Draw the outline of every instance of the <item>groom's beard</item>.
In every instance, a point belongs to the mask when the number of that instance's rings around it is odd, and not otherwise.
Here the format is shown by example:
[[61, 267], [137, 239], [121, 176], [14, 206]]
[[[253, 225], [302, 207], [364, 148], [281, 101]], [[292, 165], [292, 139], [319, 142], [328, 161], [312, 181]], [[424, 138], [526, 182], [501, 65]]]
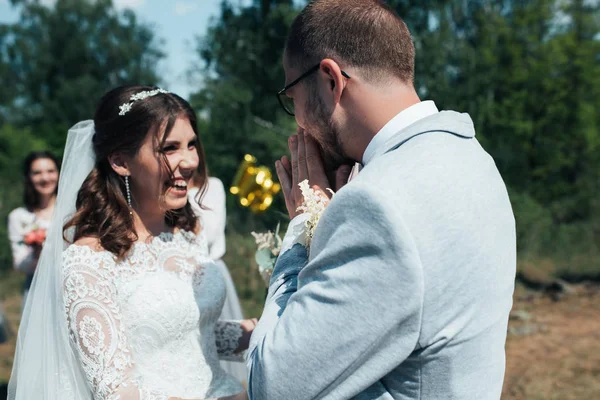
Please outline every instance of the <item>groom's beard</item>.
[[306, 133], [316, 140], [321, 148], [321, 153], [325, 169], [328, 175], [335, 175], [335, 171], [343, 164], [351, 165], [355, 164], [346, 155], [344, 151], [340, 140], [339, 129], [337, 129], [331, 115], [322, 101], [316, 94], [311, 93], [307, 106], [308, 111], [307, 115], [310, 115], [310, 120], [306, 122]]

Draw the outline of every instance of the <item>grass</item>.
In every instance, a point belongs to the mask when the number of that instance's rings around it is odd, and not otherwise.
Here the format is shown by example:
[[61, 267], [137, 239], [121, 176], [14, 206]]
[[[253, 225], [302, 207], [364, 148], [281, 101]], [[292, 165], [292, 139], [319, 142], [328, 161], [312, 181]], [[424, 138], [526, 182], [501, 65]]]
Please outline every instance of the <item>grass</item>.
[[16, 343], [16, 335], [18, 328], [19, 320], [21, 309], [21, 298], [20, 293], [23, 282], [23, 276], [16, 273], [0, 274], [0, 300], [8, 322], [9, 328], [13, 334], [9, 340], [5, 343], [0, 345], [0, 399], [3, 391], [2, 385], [7, 383], [10, 377], [12, 366], [12, 361], [14, 350]]
[[523, 255], [519, 257], [517, 274], [520, 280], [535, 289], [545, 286], [550, 282], [557, 279], [561, 279], [573, 283], [583, 282], [587, 281], [600, 282], [600, 255], [590, 254], [578, 254], [571, 257], [558, 257]]
[[266, 294], [266, 285], [258, 272], [258, 267], [254, 259], [254, 254], [256, 250], [256, 246], [254, 238], [248, 234], [230, 233], [227, 238], [227, 252], [223, 259], [228, 267], [234, 281], [245, 317], [251, 318], [260, 317]]

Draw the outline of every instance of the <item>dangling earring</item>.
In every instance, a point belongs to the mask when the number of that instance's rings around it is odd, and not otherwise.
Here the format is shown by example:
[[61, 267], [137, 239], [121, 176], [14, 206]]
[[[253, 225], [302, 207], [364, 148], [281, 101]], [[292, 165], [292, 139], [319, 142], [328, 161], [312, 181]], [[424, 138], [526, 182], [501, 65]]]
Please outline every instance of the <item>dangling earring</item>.
[[130, 215], [132, 215], [131, 196], [129, 182], [129, 176], [125, 176], [125, 184], [126, 188], [127, 200], [130, 210]]

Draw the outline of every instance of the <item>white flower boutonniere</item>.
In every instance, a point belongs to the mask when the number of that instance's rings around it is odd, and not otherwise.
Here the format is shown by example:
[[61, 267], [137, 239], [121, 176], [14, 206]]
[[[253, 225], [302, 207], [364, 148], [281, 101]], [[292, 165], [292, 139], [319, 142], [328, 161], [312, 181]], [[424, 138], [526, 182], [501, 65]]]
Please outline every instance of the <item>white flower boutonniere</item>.
[[[329, 199], [321, 193], [313, 189], [309, 185], [308, 180], [304, 180], [298, 184], [301, 190], [303, 197], [303, 202], [301, 206], [297, 208], [297, 211], [301, 211], [309, 216], [305, 223], [307, 243], [307, 247], [309, 247], [317, 225], [329, 201]], [[335, 193], [329, 188], [327, 190], [333, 194]]]

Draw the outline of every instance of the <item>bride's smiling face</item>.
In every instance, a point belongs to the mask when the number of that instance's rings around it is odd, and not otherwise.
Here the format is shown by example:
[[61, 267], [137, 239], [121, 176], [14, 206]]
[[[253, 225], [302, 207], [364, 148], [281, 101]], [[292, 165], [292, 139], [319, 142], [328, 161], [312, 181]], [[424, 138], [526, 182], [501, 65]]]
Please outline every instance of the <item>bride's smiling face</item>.
[[126, 162], [131, 176], [129, 180], [133, 207], [148, 212], [155, 210], [165, 211], [183, 208], [186, 204], [188, 191], [191, 186], [193, 175], [199, 164], [199, 158], [196, 146], [198, 139], [187, 118], [179, 117], [175, 122], [171, 131], [165, 139], [163, 137], [164, 133], [158, 138], [152, 134], [148, 134], [137, 154]]

